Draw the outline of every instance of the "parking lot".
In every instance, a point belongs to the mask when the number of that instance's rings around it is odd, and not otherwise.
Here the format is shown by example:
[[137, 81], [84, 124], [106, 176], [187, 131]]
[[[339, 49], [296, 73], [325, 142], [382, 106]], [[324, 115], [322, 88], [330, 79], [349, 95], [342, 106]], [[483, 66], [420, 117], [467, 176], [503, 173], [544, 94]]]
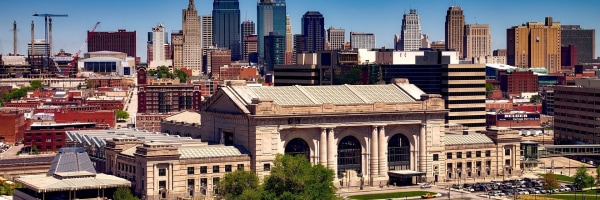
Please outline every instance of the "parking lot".
[[542, 194], [552, 194], [571, 191], [576, 188], [572, 185], [562, 184], [559, 189], [549, 190], [544, 190], [542, 186], [542, 180], [539, 178], [525, 178], [521, 179], [500, 181], [480, 182], [476, 183], [454, 184], [451, 185], [451, 188], [455, 190], [460, 190], [478, 194], [500, 197], [506, 196], [511, 197], [515, 195]]

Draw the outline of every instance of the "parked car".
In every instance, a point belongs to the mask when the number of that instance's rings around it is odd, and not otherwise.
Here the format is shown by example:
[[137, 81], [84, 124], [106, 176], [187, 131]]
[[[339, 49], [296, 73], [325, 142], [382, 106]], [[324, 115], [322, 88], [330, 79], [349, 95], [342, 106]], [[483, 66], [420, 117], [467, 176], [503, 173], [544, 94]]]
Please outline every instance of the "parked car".
[[430, 183], [426, 183], [422, 185], [421, 184], [421, 188], [431, 188], [433, 185], [433, 183], [429, 182]]

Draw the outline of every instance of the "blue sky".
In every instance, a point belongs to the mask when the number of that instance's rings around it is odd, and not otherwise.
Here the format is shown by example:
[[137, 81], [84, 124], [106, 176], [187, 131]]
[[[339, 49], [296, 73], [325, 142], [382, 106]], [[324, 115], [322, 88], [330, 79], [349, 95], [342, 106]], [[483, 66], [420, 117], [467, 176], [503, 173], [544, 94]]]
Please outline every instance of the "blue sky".
[[[455, 4], [461, 6], [465, 13], [466, 23], [490, 24], [492, 29], [492, 49], [506, 48], [506, 29], [530, 21], [543, 21], [545, 16], [551, 16], [562, 24], [578, 24], [585, 28], [596, 29], [596, 38], [600, 38], [600, 0], [579, 0], [575, 1], [557, 0], [397, 0], [287, 0], [287, 12], [291, 16], [294, 33], [300, 33], [301, 17], [306, 11], [313, 10], [319, 11], [324, 15], [326, 28], [330, 26], [346, 29], [347, 33], [351, 31], [362, 32], [371, 32], [376, 35], [377, 47], [393, 48], [394, 34], [400, 34], [402, 15], [411, 8], [417, 9], [422, 25], [422, 32], [429, 35], [431, 41], [443, 40], [445, 15], [448, 7]], [[44, 38], [43, 17], [32, 17], [33, 13], [69, 14], [67, 18], [55, 18], [53, 28], [54, 50], [63, 49], [72, 53], [77, 51], [85, 39], [87, 31], [98, 21], [102, 22], [96, 31], [114, 31], [118, 29], [137, 30], [137, 53], [145, 62], [147, 33], [158, 23], [163, 23], [169, 32], [181, 29], [181, 10], [187, 7], [188, 0], [14, 0], [3, 0], [0, 9], [0, 54], [7, 54], [13, 51], [12, 23], [15, 19], [18, 24], [18, 52], [26, 55], [26, 45], [30, 38], [30, 22], [34, 20], [36, 28], [35, 32], [36, 38]], [[241, 20], [249, 19], [255, 21], [256, 17], [256, 0], [240, 0]], [[212, 0], [196, 0], [195, 4], [200, 16], [211, 14]], [[596, 39], [596, 56], [600, 56], [600, 46]]]

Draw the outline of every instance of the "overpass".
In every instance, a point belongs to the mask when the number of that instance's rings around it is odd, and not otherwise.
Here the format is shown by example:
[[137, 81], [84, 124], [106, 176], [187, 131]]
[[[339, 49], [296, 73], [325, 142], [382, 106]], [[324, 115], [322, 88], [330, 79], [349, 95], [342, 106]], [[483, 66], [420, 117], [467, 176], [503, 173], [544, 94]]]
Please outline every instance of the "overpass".
[[545, 157], [566, 156], [582, 156], [580, 155], [587, 156], [600, 156], [600, 144], [584, 144], [580, 145], [542, 145], [538, 147], [538, 156], [541, 158]]

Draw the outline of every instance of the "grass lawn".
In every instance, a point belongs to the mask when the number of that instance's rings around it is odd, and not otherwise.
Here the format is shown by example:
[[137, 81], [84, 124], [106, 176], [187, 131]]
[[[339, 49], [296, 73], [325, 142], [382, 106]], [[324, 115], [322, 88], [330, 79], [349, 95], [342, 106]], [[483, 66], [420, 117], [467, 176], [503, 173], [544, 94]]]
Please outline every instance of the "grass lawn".
[[392, 198], [411, 197], [419, 196], [432, 192], [422, 191], [411, 191], [407, 192], [403, 192], [387, 193], [376, 194], [360, 195], [350, 196], [347, 198], [360, 200], [375, 199], [385, 199]]
[[[583, 198], [582, 196], [578, 194], [576, 198], [574, 195], [538, 195], [536, 199], [548, 199], [567, 200], [583, 200]], [[595, 199], [595, 195], [586, 195], [585, 199], [586, 198], [588, 200], [593, 200]], [[530, 197], [527, 199], [531, 199], [533, 200], [535, 198]]]
[[[554, 174], [557, 178], [559, 181], [574, 182], [574, 178], [573, 177], [565, 176], [567, 175]], [[546, 174], [537, 174], [541, 177], [542, 177]]]

